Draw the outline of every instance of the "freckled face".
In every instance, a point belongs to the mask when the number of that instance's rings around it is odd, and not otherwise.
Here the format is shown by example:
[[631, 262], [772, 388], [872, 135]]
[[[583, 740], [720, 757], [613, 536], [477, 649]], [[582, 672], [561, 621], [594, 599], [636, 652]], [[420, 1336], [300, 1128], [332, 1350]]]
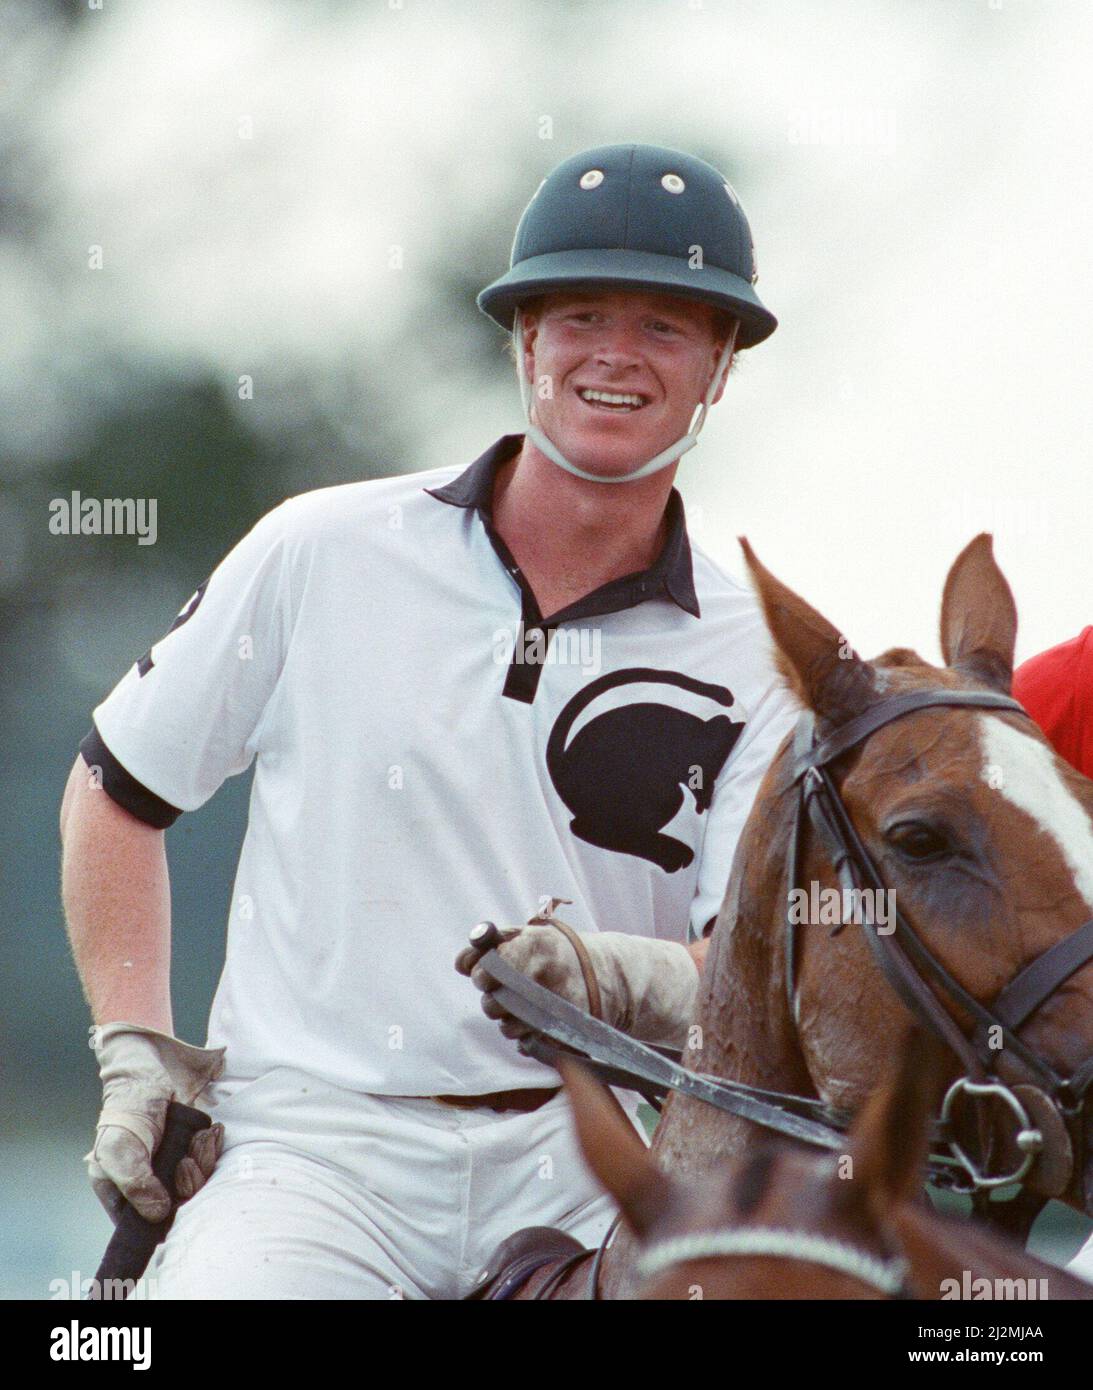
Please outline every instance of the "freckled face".
[[694, 411], [709, 385], [722, 344], [715, 336], [715, 312], [710, 305], [666, 295], [627, 291], [562, 293], [545, 296], [536, 313], [524, 313], [524, 365], [532, 385], [534, 420], [566, 457], [579, 468], [607, 476], [628, 473], [686, 434]]

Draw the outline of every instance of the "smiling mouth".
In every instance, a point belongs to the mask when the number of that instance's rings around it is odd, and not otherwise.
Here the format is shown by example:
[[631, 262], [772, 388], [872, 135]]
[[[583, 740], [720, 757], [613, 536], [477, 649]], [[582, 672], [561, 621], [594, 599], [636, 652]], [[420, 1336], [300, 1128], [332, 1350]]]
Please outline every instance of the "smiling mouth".
[[618, 414], [633, 413], [648, 404], [649, 398], [640, 393], [630, 392], [615, 392], [591, 388], [577, 388], [577, 396], [591, 409]]

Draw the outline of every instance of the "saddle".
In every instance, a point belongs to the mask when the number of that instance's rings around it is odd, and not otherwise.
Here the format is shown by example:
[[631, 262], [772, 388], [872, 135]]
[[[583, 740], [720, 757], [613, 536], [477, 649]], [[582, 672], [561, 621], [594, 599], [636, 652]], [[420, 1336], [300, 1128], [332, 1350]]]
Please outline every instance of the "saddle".
[[585, 1249], [574, 1237], [550, 1227], [534, 1226], [519, 1230], [501, 1242], [491, 1257], [476, 1287], [463, 1301], [510, 1301], [537, 1271], [547, 1265], [579, 1255]]

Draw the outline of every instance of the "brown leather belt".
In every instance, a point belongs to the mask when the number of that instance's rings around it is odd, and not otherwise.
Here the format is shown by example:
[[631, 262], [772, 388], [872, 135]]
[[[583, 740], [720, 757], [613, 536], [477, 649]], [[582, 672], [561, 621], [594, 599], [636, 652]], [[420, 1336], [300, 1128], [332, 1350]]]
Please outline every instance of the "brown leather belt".
[[546, 1088], [539, 1087], [502, 1091], [480, 1095], [439, 1095], [431, 1098], [435, 1101], [458, 1108], [489, 1108], [498, 1112], [515, 1111], [529, 1113], [536, 1110], [558, 1094], [561, 1087]]

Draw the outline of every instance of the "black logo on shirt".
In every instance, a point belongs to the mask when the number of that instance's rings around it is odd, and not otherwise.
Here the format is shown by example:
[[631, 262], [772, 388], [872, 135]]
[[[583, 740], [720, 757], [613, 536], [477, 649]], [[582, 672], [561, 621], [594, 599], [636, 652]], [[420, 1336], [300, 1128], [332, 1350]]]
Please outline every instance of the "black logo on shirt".
[[[205, 580], [197, 589], [180, 612], [164, 636], [169, 635], [191, 618], [202, 600], [209, 581]], [[138, 676], [143, 677], [155, 666], [150, 649], [137, 661]]]
[[685, 788], [692, 793], [699, 815], [709, 809], [716, 780], [745, 725], [720, 714], [707, 720], [670, 705], [640, 701], [606, 711], [590, 719], [566, 746], [570, 732], [579, 715], [602, 693], [625, 684], [650, 683], [674, 686], [731, 707], [734, 698], [728, 689], [672, 672], [637, 667], [606, 674], [590, 683], [568, 702], [551, 730], [546, 753], [547, 768], [559, 796], [574, 815], [569, 827], [578, 838], [599, 847], [644, 858], [671, 873], [689, 865], [695, 856], [689, 845], [661, 831], [684, 806]]

